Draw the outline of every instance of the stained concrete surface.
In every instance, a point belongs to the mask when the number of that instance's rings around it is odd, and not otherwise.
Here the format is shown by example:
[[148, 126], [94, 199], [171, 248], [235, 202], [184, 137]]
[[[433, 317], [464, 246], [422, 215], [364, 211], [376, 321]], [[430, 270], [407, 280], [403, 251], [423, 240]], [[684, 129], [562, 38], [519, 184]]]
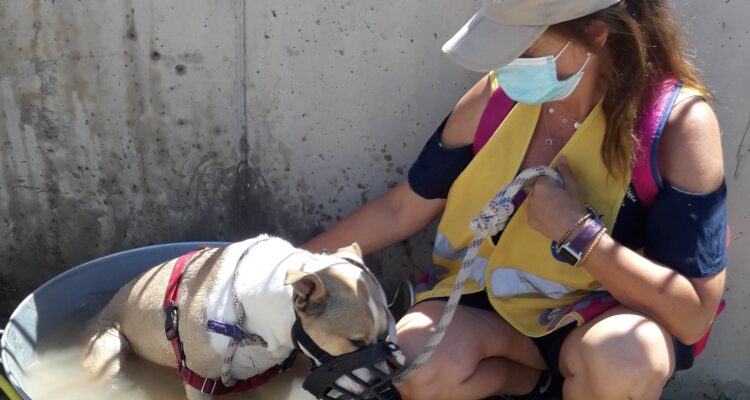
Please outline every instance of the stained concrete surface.
[[[206, 2], [194, 0], [137, 1], [37, 0], [0, 2], [0, 238], [0, 314], [8, 314], [21, 298], [53, 275], [91, 258], [146, 244], [188, 240], [236, 240], [261, 232], [275, 233], [300, 243], [403, 179], [419, 148], [467, 87], [478, 78], [442, 57], [440, 46], [475, 11], [478, 1], [397, 2], [322, 0], [283, 2], [269, 0]], [[717, 111], [722, 124], [732, 229], [728, 309], [719, 322], [708, 351], [690, 372], [679, 375], [664, 396], [670, 399], [717, 397], [724, 391], [731, 399], [750, 398], [750, 348], [741, 344], [749, 326], [750, 253], [745, 236], [750, 229], [748, 164], [750, 113], [745, 101], [749, 83], [740, 74], [748, 63], [748, 3], [729, 0], [715, 2], [679, 1], [680, 14], [696, 47], [706, 79], [717, 94]], [[389, 289], [405, 277], [415, 277], [429, 262], [430, 229], [370, 259]]]

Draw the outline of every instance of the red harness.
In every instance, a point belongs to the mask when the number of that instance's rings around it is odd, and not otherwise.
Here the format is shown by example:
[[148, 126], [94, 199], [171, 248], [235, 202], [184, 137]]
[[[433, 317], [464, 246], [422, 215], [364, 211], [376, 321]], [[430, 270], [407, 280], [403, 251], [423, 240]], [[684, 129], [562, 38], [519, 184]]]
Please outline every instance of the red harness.
[[176, 357], [178, 374], [183, 381], [203, 394], [210, 395], [218, 395], [241, 392], [256, 388], [265, 383], [279, 373], [283, 367], [275, 366], [258, 375], [253, 376], [229, 387], [225, 386], [220, 380], [205, 378], [194, 372], [188, 368], [183, 343], [179, 338], [178, 323], [178, 305], [179, 285], [184, 272], [192, 258], [200, 251], [194, 251], [178, 258], [173, 267], [164, 299], [163, 308], [166, 314], [165, 330], [167, 339], [171, 343]]

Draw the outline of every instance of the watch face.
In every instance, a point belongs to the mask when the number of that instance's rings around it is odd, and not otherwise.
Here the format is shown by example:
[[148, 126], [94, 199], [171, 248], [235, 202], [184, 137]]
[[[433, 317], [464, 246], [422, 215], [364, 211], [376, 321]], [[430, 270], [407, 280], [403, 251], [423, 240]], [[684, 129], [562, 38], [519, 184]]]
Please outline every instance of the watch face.
[[556, 242], [552, 241], [552, 251], [554, 258], [559, 261], [567, 263], [574, 266], [580, 261], [581, 254], [570, 248], [569, 243], [567, 243], [558, 249], [557, 248]]
[[558, 250], [558, 245], [557, 241], [551, 241], [551, 253], [554, 259], [560, 262], [566, 263], [570, 263], [571, 257], [575, 257], [564, 247]]
[[551, 247], [550, 252], [554, 259], [560, 262], [567, 262], [562, 257], [557, 250], [557, 241], [552, 241], [551, 243]]
[[574, 266], [578, 263], [579, 259], [579, 257], [578, 257], [572, 253], [565, 247], [562, 247], [559, 252], [562, 259], [567, 263]]

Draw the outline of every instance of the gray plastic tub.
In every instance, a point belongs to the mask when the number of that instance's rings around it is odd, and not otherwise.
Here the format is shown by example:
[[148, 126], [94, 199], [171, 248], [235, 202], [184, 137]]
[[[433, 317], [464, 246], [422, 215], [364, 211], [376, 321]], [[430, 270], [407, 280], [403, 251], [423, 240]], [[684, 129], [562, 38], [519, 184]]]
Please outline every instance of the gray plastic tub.
[[31, 294], [19, 305], [10, 318], [0, 344], [2, 352], [2, 362], [10, 382], [24, 399], [31, 400], [25, 390], [24, 370], [34, 359], [34, 352], [39, 339], [71, 314], [83, 312], [92, 315], [107, 303], [116, 291], [139, 274], [153, 266], [201, 247], [222, 245], [226, 243], [208, 242], [186, 242], [151, 246], [125, 251], [97, 259], [73, 268], [50, 280]]

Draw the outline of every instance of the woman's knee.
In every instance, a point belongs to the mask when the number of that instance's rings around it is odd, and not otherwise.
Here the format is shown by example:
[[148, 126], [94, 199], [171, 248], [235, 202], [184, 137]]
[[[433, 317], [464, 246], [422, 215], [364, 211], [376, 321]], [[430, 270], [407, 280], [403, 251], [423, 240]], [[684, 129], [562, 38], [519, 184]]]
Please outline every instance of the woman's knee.
[[[449, 365], [440, 365], [441, 369], [460, 370], [469, 369], [479, 361], [484, 358], [500, 355], [503, 345], [509, 339], [501, 332], [488, 332], [479, 327], [484, 316], [476, 316], [477, 312], [484, 312], [464, 307], [460, 305], [441, 342], [429, 360], [435, 360], [438, 365], [444, 362]], [[428, 340], [433, 336], [444, 310], [445, 302], [435, 301], [427, 301], [415, 305], [397, 324], [396, 328], [398, 343], [409, 362], [422, 353]], [[496, 314], [488, 312], [487, 318], [497, 318]], [[494, 348], [489, 344], [494, 343]]]
[[[440, 351], [436, 351], [430, 358], [405, 381], [397, 387], [403, 398], [411, 400], [418, 399], [439, 399], [444, 398], [441, 394], [458, 385], [467, 376], [471, 375], [478, 364], [480, 360], [469, 357], [470, 349], [464, 352], [460, 351], [462, 343], [449, 346], [439, 346]], [[421, 341], [415, 340], [403, 341], [407, 349], [403, 351], [407, 357], [406, 362], [409, 366], [421, 352], [427, 339]], [[451, 358], [452, 362], [445, 362]], [[399, 345], [402, 341], [399, 336]]]
[[[440, 344], [430, 358], [402, 384], [398, 388], [404, 399], [439, 399], [473, 374], [483, 358], [488, 357], [486, 343], [491, 335], [477, 327], [473, 310], [460, 307]], [[430, 301], [417, 304], [397, 323], [397, 335], [398, 343], [406, 357], [408, 366], [423, 351], [427, 342], [433, 334], [444, 309], [445, 302]], [[492, 340], [502, 340], [497, 334]]]
[[[421, 366], [403, 385], [405, 391], [412, 393], [427, 391], [437, 386], [453, 384], [471, 374], [482, 357], [479, 345], [481, 341], [466, 337], [465, 327], [461, 318], [456, 318], [451, 325], [443, 340], [426, 363]], [[434, 333], [437, 324], [443, 311], [444, 303], [440, 302], [423, 302], [413, 307], [397, 324], [397, 335], [398, 343], [406, 357], [407, 365], [414, 361], [423, 351], [427, 342]]]
[[562, 368], [566, 377], [574, 376], [597, 393], [607, 393], [611, 396], [619, 395], [634, 398], [649, 398], [651, 393], [660, 392], [674, 370], [674, 352], [671, 336], [657, 323], [642, 315], [631, 313], [627, 313], [604, 319], [598, 322], [597, 326], [590, 327], [577, 336], [575, 331], [563, 347]]
[[658, 324], [646, 318], [642, 317], [635, 323], [625, 329], [617, 330], [610, 335], [603, 337], [592, 343], [583, 342], [584, 359], [603, 370], [609, 369], [615, 372], [636, 375], [646, 375], [656, 377], [665, 381], [671, 374], [673, 360], [673, 348], [670, 335]]

